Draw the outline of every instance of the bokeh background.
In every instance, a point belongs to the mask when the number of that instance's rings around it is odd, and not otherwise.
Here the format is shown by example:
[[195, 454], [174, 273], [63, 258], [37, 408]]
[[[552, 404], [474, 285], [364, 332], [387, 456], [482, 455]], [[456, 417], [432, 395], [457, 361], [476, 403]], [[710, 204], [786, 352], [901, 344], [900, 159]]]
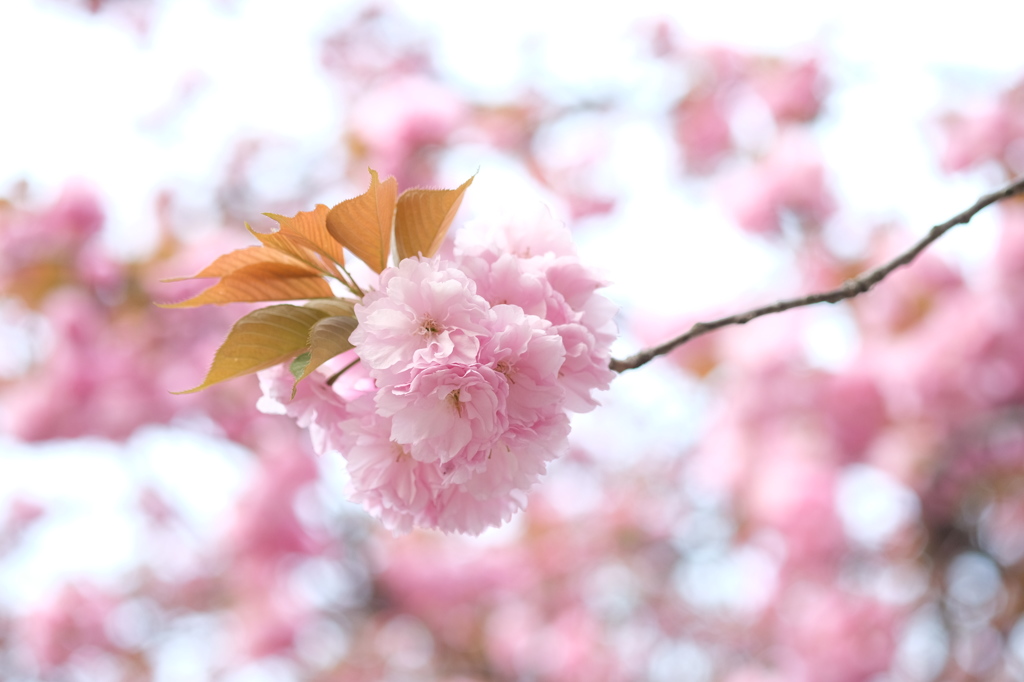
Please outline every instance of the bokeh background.
[[454, 187], [479, 170], [458, 219], [542, 201], [573, 229], [584, 262], [604, 272], [620, 311], [617, 357], [675, 335], [695, 321], [831, 286], [895, 254], [927, 229], [1024, 171], [1024, 59], [1018, 35], [1024, 10], [982, 0], [955, 14], [921, 3], [718, 2], [519, 3], [197, 0], [5, 0], [0, 7], [0, 646], [3, 680], [317, 681], [422, 680], [827, 682], [1024, 679], [1024, 204], [1016, 200], [988, 210], [868, 295], [847, 303], [792, 312], [717, 333], [617, 379], [597, 410], [574, 418], [572, 445], [510, 524], [475, 538], [418, 532], [395, 538], [344, 498], [344, 460], [312, 455], [307, 435], [286, 418], [259, 414], [257, 379], [248, 376], [188, 397], [169, 394], [196, 384], [239, 309], [160, 310], [152, 303], [181, 299], [185, 289], [159, 280], [193, 273], [219, 253], [248, 244], [244, 222], [269, 230], [264, 212], [291, 214], [362, 193], [369, 166], [410, 186]]

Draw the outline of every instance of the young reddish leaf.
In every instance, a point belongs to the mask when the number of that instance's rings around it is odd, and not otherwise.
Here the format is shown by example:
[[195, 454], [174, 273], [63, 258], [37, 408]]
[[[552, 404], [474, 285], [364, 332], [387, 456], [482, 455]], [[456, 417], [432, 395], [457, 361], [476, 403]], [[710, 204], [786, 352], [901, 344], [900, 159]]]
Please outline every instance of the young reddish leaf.
[[[349, 336], [356, 327], [358, 322], [353, 318], [345, 316], [334, 316], [324, 318], [316, 322], [309, 331], [308, 342], [310, 357], [299, 373], [295, 374], [296, 378], [293, 388], [293, 397], [297, 383], [307, 376], [324, 363], [337, 355], [354, 347], [349, 341]], [[300, 370], [298, 366], [293, 366], [294, 370]]]
[[293, 261], [297, 261], [314, 268], [322, 273], [336, 277], [340, 275], [338, 268], [333, 260], [320, 252], [313, 243], [301, 236], [281, 233], [280, 231], [272, 233], [261, 233], [254, 230], [247, 223], [246, 226], [250, 231], [268, 250], [275, 250], [283, 255], [287, 254]]
[[259, 246], [250, 246], [230, 252], [219, 257], [208, 266], [196, 274], [191, 276], [172, 278], [161, 280], [165, 282], [175, 282], [193, 279], [223, 277], [246, 266], [269, 262], [293, 265], [300, 265], [292, 256]]
[[263, 214], [278, 222], [280, 229], [272, 233], [260, 233], [245, 225], [249, 230], [264, 245], [293, 256], [306, 263], [333, 275], [339, 274], [335, 264], [344, 265], [343, 247], [328, 232], [326, 222], [329, 210], [326, 205], [318, 204], [314, 211], [302, 212], [291, 218], [271, 213]]
[[245, 266], [224, 275], [219, 282], [193, 297], [179, 303], [162, 305], [167, 308], [193, 307], [208, 304], [222, 304], [234, 302], [250, 302], [323, 298], [333, 296], [330, 285], [321, 277], [319, 272], [306, 265], [271, 262], [264, 262]]
[[327, 216], [330, 209], [325, 205], [319, 203], [313, 211], [300, 212], [291, 218], [269, 213], [265, 214], [279, 223], [281, 234], [295, 235], [311, 242], [317, 250], [338, 264], [344, 264], [343, 250], [327, 229]]
[[381, 183], [375, 170], [370, 169], [371, 181], [369, 189], [362, 195], [342, 202], [332, 208], [327, 216], [327, 229], [335, 239], [376, 272], [380, 272], [386, 267], [390, 249], [390, 238], [395, 211], [397, 191], [397, 181], [391, 176]]
[[177, 394], [196, 392], [221, 381], [265, 369], [288, 359], [306, 347], [311, 327], [324, 316], [324, 312], [304, 307], [284, 304], [271, 306], [251, 312], [235, 323], [224, 342], [217, 351], [212, 364], [203, 382], [198, 386]]
[[472, 177], [454, 190], [413, 189], [405, 191], [398, 198], [395, 219], [395, 230], [396, 252], [399, 260], [412, 256], [421, 255], [428, 258], [433, 256], [439, 249], [461, 203], [464, 193], [473, 181]]

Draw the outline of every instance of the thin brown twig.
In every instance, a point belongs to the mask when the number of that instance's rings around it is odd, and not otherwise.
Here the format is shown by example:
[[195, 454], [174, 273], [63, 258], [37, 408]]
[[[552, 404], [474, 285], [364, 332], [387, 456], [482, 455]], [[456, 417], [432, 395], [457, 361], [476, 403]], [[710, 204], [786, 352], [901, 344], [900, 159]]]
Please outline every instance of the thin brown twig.
[[611, 358], [610, 367], [613, 371], [620, 372], [640, 367], [656, 357], [666, 354], [693, 339], [720, 328], [733, 325], [741, 325], [759, 317], [796, 308], [825, 302], [833, 304], [867, 292], [896, 269], [910, 263], [928, 246], [956, 225], [968, 223], [978, 212], [999, 201], [1024, 193], [1024, 178], [1019, 178], [1001, 190], [982, 196], [969, 208], [945, 222], [935, 226], [920, 240], [907, 250], [888, 262], [847, 281], [836, 289], [781, 301], [734, 315], [707, 322], [698, 322], [682, 335], [651, 348], [643, 350], [623, 360]]
[[356, 359], [352, 361], [332, 375], [325, 381], [328, 386], [332, 386], [337, 380], [343, 374], [350, 369], [359, 362], [360, 362], [360, 358], [356, 358]]

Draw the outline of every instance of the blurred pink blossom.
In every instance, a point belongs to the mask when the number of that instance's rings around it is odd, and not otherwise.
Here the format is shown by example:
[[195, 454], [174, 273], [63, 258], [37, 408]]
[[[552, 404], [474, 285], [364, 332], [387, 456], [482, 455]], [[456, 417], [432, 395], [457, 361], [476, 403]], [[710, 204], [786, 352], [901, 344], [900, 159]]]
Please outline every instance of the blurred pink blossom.
[[754, 89], [765, 102], [775, 118], [779, 123], [804, 122], [812, 120], [819, 114], [823, 100], [823, 89], [820, 63], [814, 59], [789, 61], [783, 60], [762, 62], [754, 67], [751, 82]]
[[321, 542], [310, 534], [300, 521], [295, 510], [295, 498], [298, 492], [317, 477], [316, 464], [308, 453], [289, 450], [271, 451], [259, 461], [257, 470], [239, 499], [226, 538], [226, 543], [237, 558], [250, 564], [255, 571], [276, 570], [279, 560], [289, 554], [314, 554], [322, 548]]
[[819, 228], [834, 212], [836, 205], [826, 180], [825, 171], [818, 154], [805, 143], [792, 138], [785, 138], [757, 165], [734, 176], [724, 184], [721, 190], [722, 199], [740, 226], [749, 232], [769, 235], [779, 233], [784, 216], [792, 216], [804, 230]]
[[96, 650], [111, 649], [113, 645], [106, 633], [106, 623], [118, 602], [114, 596], [89, 583], [65, 584], [60, 590], [26, 614], [21, 621], [21, 630], [28, 648], [42, 671], [49, 675], [67, 663], [76, 652], [92, 648]]
[[685, 162], [688, 169], [696, 173], [708, 173], [733, 145], [726, 112], [721, 102], [713, 96], [703, 95], [691, 95], [679, 102], [673, 112], [674, 134], [685, 155]]
[[963, 171], [990, 161], [1008, 162], [1012, 144], [1024, 138], [1024, 103], [1021, 92], [1008, 94], [996, 101], [977, 106], [968, 112], [948, 114], [940, 123], [946, 143], [939, 161], [945, 171]]
[[865, 595], [845, 594], [841, 588], [817, 584], [808, 584], [795, 590], [787, 607], [783, 628], [784, 643], [783, 662], [788, 679], [803, 682], [864, 682], [889, 669], [896, 645], [895, 630], [900, 620], [898, 609]]
[[352, 108], [351, 131], [367, 150], [367, 163], [372, 167], [397, 177], [401, 186], [415, 186], [430, 182], [431, 177], [416, 167], [416, 158], [427, 146], [444, 144], [465, 119], [467, 112], [463, 101], [452, 89], [440, 82], [417, 75], [408, 75], [393, 78], [378, 85], [361, 96]]

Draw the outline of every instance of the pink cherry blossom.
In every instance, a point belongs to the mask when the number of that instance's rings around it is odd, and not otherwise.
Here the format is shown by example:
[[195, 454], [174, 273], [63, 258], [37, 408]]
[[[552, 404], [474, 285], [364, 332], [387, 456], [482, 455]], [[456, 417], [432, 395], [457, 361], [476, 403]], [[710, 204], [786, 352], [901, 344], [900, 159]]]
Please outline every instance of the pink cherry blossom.
[[566, 355], [561, 337], [554, 332], [550, 323], [538, 317], [524, 314], [520, 307], [509, 305], [498, 305], [493, 308], [492, 333], [481, 348], [479, 360], [506, 377], [508, 388], [507, 406], [510, 423], [529, 425], [546, 415], [560, 413], [563, 408], [564, 389], [557, 380]]
[[559, 377], [566, 390], [566, 409], [577, 412], [586, 412], [592, 410], [599, 404], [592, 394], [593, 390], [607, 389], [615, 375], [607, 366], [610, 357], [609, 346], [602, 338], [598, 338], [582, 324], [556, 325], [555, 330], [562, 338], [566, 353], [565, 363]]
[[475, 285], [459, 270], [442, 261], [408, 257], [396, 267], [386, 269], [381, 275], [379, 290], [367, 294], [355, 310], [359, 325], [350, 338], [362, 361], [369, 366], [371, 375], [380, 383], [391, 384], [409, 378], [404, 374], [415, 365], [423, 365], [433, 362], [472, 363], [480, 346], [478, 337], [487, 332], [485, 325], [489, 307], [486, 301], [475, 293]]
[[566, 410], [588, 411], [598, 404], [591, 392], [608, 388], [614, 375], [608, 368], [611, 344], [616, 337], [614, 317], [618, 307], [596, 291], [606, 283], [578, 261], [567, 228], [555, 222], [545, 210], [535, 215], [535, 223], [523, 218], [505, 217], [468, 224], [456, 239], [456, 259], [481, 285], [479, 292], [493, 305], [514, 304], [555, 324], [554, 331], [561, 336], [567, 357], [559, 376], [567, 392]]
[[488, 260], [487, 255], [481, 256], [462, 255], [458, 260], [460, 268], [477, 284], [477, 292], [492, 305], [508, 304], [517, 306], [528, 314], [548, 319], [548, 306], [555, 301], [553, 290], [543, 271], [529, 266], [527, 262], [513, 254], [502, 254], [493, 260]]
[[[462, 490], [471, 494], [475, 499], [484, 501], [496, 491], [529, 490], [545, 472], [547, 463], [562, 455], [568, 449], [569, 419], [565, 412], [551, 412], [528, 424], [513, 425], [489, 452], [485, 468], [480, 468], [460, 486]], [[517, 500], [520, 508], [525, 505], [525, 500]]]
[[419, 525], [454, 532], [476, 533], [505, 521], [525, 505], [526, 493], [546, 471], [547, 463], [567, 450], [568, 410], [586, 411], [598, 404], [591, 392], [607, 387], [614, 374], [608, 368], [610, 343], [614, 338], [614, 305], [596, 292], [605, 282], [578, 263], [568, 231], [543, 208], [526, 218], [505, 217], [479, 224], [479, 234], [461, 240], [454, 260], [409, 258], [381, 273], [378, 290], [369, 292], [354, 309], [358, 325], [350, 336], [364, 381], [343, 378], [333, 387], [326, 386], [321, 371], [301, 383], [292, 399], [293, 378], [283, 366], [261, 372], [262, 410], [290, 415], [311, 432], [317, 452], [337, 449], [345, 457], [351, 479], [351, 496], [392, 529], [404, 532]]
[[445, 475], [458, 474], [456, 467], [472, 462], [487, 454], [508, 427], [507, 402], [509, 381], [504, 375], [487, 366], [474, 363], [470, 365], [455, 364], [435, 365], [416, 371], [410, 383], [379, 391], [376, 398], [378, 413], [393, 420], [391, 436], [396, 442], [408, 446], [411, 455], [420, 462], [441, 461]]
[[456, 532], [477, 535], [492, 527], [496, 527], [508, 522], [515, 513], [525, 508], [527, 503], [526, 491], [518, 489], [491, 489], [484, 495], [475, 495], [468, 489], [466, 484], [458, 484], [447, 487], [440, 492], [436, 504], [436, 526], [438, 530], [449, 533]]
[[436, 463], [428, 464], [415, 460], [405, 447], [391, 440], [391, 420], [378, 414], [371, 395], [350, 404], [351, 418], [344, 423], [345, 443], [343, 450], [350, 479], [349, 494], [351, 500], [363, 506], [390, 530], [407, 533], [414, 526], [434, 526], [434, 491], [442, 486], [443, 477]]
[[299, 427], [308, 429], [314, 449], [319, 454], [338, 449], [342, 435], [341, 424], [347, 417], [346, 402], [326, 381], [322, 374], [317, 373], [296, 384], [295, 398], [290, 397], [295, 379], [287, 365], [281, 364], [257, 373], [263, 395], [257, 403], [258, 410], [268, 414], [285, 414], [295, 419]]
[[[608, 369], [610, 343], [614, 338], [614, 306], [596, 291], [605, 283], [577, 261], [568, 231], [543, 208], [525, 216], [504, 216], [479, 223], [456, 242], [455, 260], [409, 258], [381, 273], [378, 290], [367, 293], [355, 309], [358, 326], [349, 338], [374, 384], [372, 401], [355, 393], [347, 404], [336, 391], [307, 390], [286, 406], [283, 395], [292, 389], [285, 370], [262, 373], [266, 405], [327, 433], [348, 462], [353, 499], [363, 504], [389, 527], [401, 531], [422, 525], [449, 531], [476, 532], [505, 521], [525, 504], [525, 493], [567, 447], [568, 410], [586, 411], [597, 404], [591, 392], [607, 387], [614, 374]], [[320, 422], [323, 415], [330, 421], [349, 416], [336, 429]]]
[[547, 255], [560, 256], [575, 256], [575, 249], [570, 232], [564, 224], [555, 219], [548, 208], [541, 203], [518, 212], [509, 212], [490, 217], [467, 222], [464, 228], [456, 236], [456, 254], [462, 256], [479, 256], [492, 263], [503, 255], [508, 254], [524, 259]]
[[464, 467], [458, 477], [447, 474], [441, 461], [423, 462], [413, 457], [408, 446], [391, 440], [391, 420], [374, 411], [372, 399], [367, 398], [352, 403], [349, 408], [355, 417], [344, 423], [347, 444], [344, 450], [350, 479], [350, 496], [392, 531], [407, 532], [415, 526], [436, 528], [443, 531], [477, 534], [489, 527], [500, 525], [525, 506], [527, 489], [544, 473], [546, 462], [562, 453], [568, 433], [568, 420], [563, 413], [535, 423], [529, 429], [511, 428], [494, 447], [472, 467]]

